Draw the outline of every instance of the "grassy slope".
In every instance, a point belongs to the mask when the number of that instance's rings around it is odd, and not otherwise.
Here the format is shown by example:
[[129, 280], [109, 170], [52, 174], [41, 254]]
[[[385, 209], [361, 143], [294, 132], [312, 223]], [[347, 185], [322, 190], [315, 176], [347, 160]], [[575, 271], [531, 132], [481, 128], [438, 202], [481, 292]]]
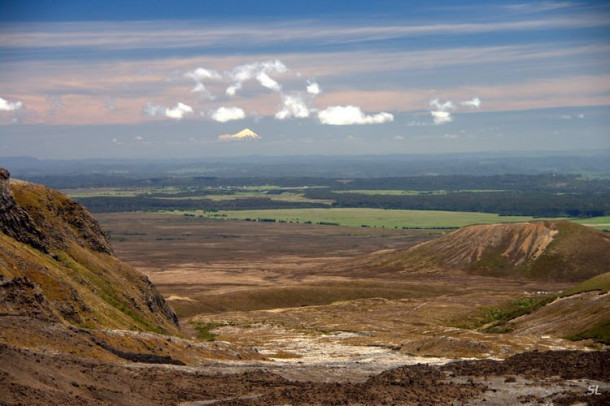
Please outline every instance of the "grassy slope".
[[551, 277], [557, 280], [567, 280], [579, 282], [606, 272], [610, 263], [610, 236], [601, 232], [571, 222], [556, 222], [555, 226], [559, 232], [539, 258], [533, 262], [528, 272], [529, 276], [535, 278], [547, 278]]
[[[527, 315], [539, 321], [538, 311], [542, 312], [546, 305], [552, 304], [560, 307], [555, 310], [556, 317], [565, 312], [568, 323], [575, 318], [591, 318], [595, 321], [588, 324], [579, 331], [569, 334], [566, 338], [573, 340], [591, 339], [595, 341], [610, 345], [610, 315], [605, 312], [595, 314], [595, 306], [582, 304], [575, 314], [572, 308], [568, 309], [559, 302], [555, 302], [556, 299], [569, 297], [587, 292], [597, 291], [601, 294], [606, 293], [610, 290], [610, 271], [589, 279], [559, 293], [549, 295], [524, 297], [510, 301], [501, 306], [492, 308], [488, 307], [479, 308], [468, 317], [455, 321], [451, 324], [458, 327], [482, 330], [489, 333], [507, 333], [519, 326], [512, 321], [521, 316]], [[556, 319], [557, 324], [562, 320]]]
[[95, 328], [112, 328], [174, 333], [178, 331], [161, 297], [146, 277], [108, 253], [93, 249], [106, 241], [104, 236], [97, 233], [96, 222], [79, 206], [58, 192], [34, 184], [17, 184], [12, 186], [16, 201], [34, 218], [38, 228], [50, 237], [51, 244], [50, 255], [18, 242], [7, 236], [0, 234], [0, 273], [8, 278], [24, 276], [41, 287], [43, 293], [60, 319], [80, 327]]

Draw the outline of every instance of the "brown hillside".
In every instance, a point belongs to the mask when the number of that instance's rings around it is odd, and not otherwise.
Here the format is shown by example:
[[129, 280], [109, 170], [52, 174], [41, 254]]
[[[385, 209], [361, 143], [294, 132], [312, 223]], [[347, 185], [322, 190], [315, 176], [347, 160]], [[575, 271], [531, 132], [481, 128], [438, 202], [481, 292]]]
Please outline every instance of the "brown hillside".
[[610, 267], [610, 237], [603, 233], [574, 223], [541, 221], [541, 222], [482, 225], [468, 226], [442, 236], [407, 249], [377, 254], [362, 261], [360, 266], [379, 272], [431, 272], [457, 270], [480, 275], [504, 277], [524, 277], [542, 280], [569, 281], [582, 281], [594, 276], [608, 271]]
[[10, 180], [7, 170], [0, 169], [0, 266], [0, 313], [14, 315], [49, 318], [81, 327], [125, 329], [164, 332], [177, 332], [177, 317], [151, 283], [148, 278], [113, 256], [111, 245], [95, 219], [79, 204], [58, 192], [30, 183]]

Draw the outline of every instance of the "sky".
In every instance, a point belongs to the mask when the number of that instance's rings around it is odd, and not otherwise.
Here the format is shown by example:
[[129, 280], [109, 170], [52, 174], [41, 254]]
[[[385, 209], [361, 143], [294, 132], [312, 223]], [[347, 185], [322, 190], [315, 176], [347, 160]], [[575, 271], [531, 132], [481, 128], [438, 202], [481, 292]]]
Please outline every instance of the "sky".
[[610, 3], [603, 1], [322, 1], [86, 0], [3, 0], [0, 4], [0, 156], [29, 156], [44, 159], [233, 157], [247, 155], [305, 155], [426, 154], [521, 151], [610, 151]]

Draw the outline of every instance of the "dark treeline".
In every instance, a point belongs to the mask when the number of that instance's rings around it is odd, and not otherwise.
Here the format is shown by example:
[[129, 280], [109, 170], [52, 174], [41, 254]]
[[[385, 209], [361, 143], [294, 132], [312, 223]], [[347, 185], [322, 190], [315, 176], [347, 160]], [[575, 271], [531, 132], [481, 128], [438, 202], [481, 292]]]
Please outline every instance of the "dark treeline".
[[115, 212], [148, 211], [175, 210], [187, 211], [196, 210], [212, 211], [223, 210], [244, 210], [267, 209], [288, 209], [299, 208], [328, 207], [328, 205], [312, 203], [277, 201], [266, 198], [259, 198], [237, 199], [216, 201], [205, 199], [199, 199], [193, 200], [158, 198], [146, 196], [125, 197], [103, 196], [98, 197], [85, 197], [76, 199], [81, 203], [90, 211], [94, 213]]
[[370, 195], [351, 193], [334, 193], [328, 189], [313, 189], [305, 193], [307, 197], [319, 199], [335, 199], [332, 207], [355, 208], [366, 208], [461, 211], [495, 213], [502, 215], [512, 215], [542, 217], [590, 217], [610, 215], [610, 193], [597, 193], [592, 195], [578, 194], [554, 194], [546, 192], [522, 192], [518, 191], [498, 192], [462, 192], [440, 195], [424, 194], [411, 196], [381, 195]]
[[[255, 177], [239, 178], [199, 177], [161, 177], [136, 180], [118, 177], [56, 177], [54, 182], [45, 182], [50, 186], [61, 188], [72, 188], [95, 185], [99, 187], [132, 188], [152, 188], [135, 197], [120, 197], [106, 196], [82, 198], [78, 199], [94, 212], [176, 210], [236, 210], [327, 207], [330, 206], [313, 202], [289, 202], [273, 200], [265, 197], [216, 201], [207, 199], [187, 200], [178, 197], [204, 196], [217, 194], [230, 195], [236, 193], [241, 187], [274, 186], [281, 189], [265, 191], [270, 195], [278, 195], [292, 190], [283, 188], [301, 188], [307, 198], [334, 200], [332, 207], [465, 211], [496, 213], [503, 215], [523, 215], [541, 217], [587, 217], [610, 215], [610, 180], [602, 179], [588, 180], [575, 175], [539, 175], [453, 176], [428, 176], [372, 178]], [[352, 190], [405, 190], [420, 191], [418, 195], [398, 195], [339, 193]], [[175, 194], [165, 194], [157, 189], [167, 187], [180, 188]]]
[[385, 190], [383, 189], [428, 191], [439, 190], [451, 191], [468, 190], [505, 190], [534, 191], [546, 190], [558, 192], [601, 192], [610, 190], [610, 179], [584, 179], [577, 175], [558, 175], [552, 174], [534, 175], [454, 176], [423, 176], [401, 177], [363, 178], [288, 177], [283, 176], [273, 177], [242, 177], [230, 178], [193, 176], [174, 176], [143, 178], [135, 178], [120, 176], [105, 176], [97, 175], [59, 176], [35, 176], [24, 179], [59, 189], [114, 187], [118, 188], [145, 187], [215, 188], [270, 185], [280, 187], [303, 187], [320, 186], [338, 190]]

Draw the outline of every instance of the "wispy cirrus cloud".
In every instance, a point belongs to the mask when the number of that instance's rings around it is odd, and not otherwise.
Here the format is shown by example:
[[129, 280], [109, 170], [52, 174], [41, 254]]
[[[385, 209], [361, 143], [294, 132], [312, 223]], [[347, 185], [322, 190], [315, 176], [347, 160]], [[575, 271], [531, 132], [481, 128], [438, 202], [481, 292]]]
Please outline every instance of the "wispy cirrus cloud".
[[174, 21], [138, 22], [127, 29], [123, 24], [106, 22], [66, 23], [12, 24], [0, 33], [0, 42], [5, 47], [15, 48], [42, 47], [89, 47], [95, 49], [106, 49], [125, 50], [142, 48], [151, 49], [168, 49], [180, 47], [204, 47], [221, 43], [225, 46], [274, 44], [295, 41], [312, 45], [330, 44], [337, 45], [367, 41], [414, 37], [467, 34], [532, 30], [588, 28], [610, 25], [610, 19], [607, 15], [592, 14], [581, 16], [545, 18], [513, 21], [416, 24], [359, 25], [318, 23], [307, 20], [291, 21], [290, 26], [282, 25], [271, 27], [267, 24], [250, 24], [230, 25], [183, 23], [177, 29]]

